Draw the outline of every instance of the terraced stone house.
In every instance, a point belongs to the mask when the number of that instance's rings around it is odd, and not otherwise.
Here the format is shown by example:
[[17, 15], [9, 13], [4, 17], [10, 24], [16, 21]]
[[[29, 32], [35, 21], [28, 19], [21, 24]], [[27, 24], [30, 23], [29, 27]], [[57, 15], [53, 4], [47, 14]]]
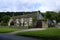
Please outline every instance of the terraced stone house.
[[30, 14], [26, 14], [18, 16], [15, 16], [11, 17], [11, 18], [8, 23], [8, 26], [13, 26], [26, 28], [44, 28], [48, 27], [47, 20], [44, 20], [44, 18], [42, 14], [41, 12], [40, 14], [40, 11], [35, 12], [37, 13]]

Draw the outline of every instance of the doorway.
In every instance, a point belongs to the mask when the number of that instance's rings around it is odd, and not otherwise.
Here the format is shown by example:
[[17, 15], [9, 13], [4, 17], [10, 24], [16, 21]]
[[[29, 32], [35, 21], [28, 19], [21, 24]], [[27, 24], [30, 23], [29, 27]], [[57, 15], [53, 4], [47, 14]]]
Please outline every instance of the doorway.
[[40, 19], [38, 22], [37, 20], [36, 28], [42, 28], [42, 21]]
[[14, 22], [13, 21], [9, 24], [12, 26], [14, 26]]

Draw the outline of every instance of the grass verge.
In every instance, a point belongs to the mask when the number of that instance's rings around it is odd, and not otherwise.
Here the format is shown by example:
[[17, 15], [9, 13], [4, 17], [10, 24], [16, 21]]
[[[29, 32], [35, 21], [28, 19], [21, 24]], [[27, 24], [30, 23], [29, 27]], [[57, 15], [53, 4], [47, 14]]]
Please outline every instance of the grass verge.
[[4, 27], [0, 27], [0, 33], [6, 33], [13, 32], [19, 30], [23, 30], [20, 28], [12, 28]]
[[51, 39], [59, 38], [60, 36], [60, 29], [56, 28], [47, 28], [46, 30], [42, 30], [34, 31], [22, 32], [16, 34], [16, 35], [21, 36], [33, 37], [40, 38], [53, 38]]

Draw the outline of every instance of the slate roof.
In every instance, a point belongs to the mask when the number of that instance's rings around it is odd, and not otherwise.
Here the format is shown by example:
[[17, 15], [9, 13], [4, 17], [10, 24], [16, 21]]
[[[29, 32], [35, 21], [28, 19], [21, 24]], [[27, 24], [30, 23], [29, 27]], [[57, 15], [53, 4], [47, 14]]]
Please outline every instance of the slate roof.
[[[32, 14], [26, 14], [18, 16], [11, 17], [14, 18], [20, 18], [18, 19], [23, 18], [28, 18], [32, 17], [33, 18], [37, 18], [39, 14], [39, 13], [36, 13]], [[43, 15], [40, 13], [41, 14], [43, 18]], [[38, 15], [37, 16], [37, 14], [38, 14]], [[40, 16], [39, 15], [39, 17], [40, 17]]]

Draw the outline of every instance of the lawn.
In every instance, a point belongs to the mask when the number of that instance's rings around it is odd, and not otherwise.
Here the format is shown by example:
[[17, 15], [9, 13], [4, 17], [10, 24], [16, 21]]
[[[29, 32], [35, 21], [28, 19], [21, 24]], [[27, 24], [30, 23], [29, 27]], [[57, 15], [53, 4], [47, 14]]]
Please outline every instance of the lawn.
[[20, 28], [14, 28], [4, 27], [0, 27], [0, 33], [4, 33], [13, 32], [19, 30], [23, 30]]
[[41, 30], [35, 31], [23, 32], [18, 33], [15, 35], [22, 36], [32, 37], [39, 38], [55, 38], [60, 37], [60, 29], [58, 28], [48, 28], [45, 30]]

